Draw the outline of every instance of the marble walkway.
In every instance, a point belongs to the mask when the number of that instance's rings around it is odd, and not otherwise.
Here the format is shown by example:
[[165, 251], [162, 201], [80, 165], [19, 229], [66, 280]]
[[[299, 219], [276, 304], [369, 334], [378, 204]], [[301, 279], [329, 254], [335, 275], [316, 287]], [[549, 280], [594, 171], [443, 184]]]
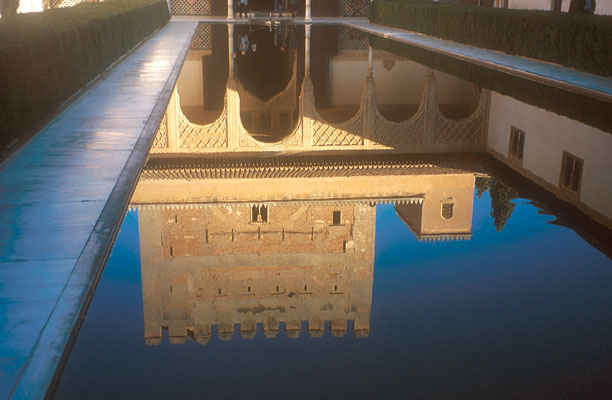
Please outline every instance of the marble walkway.
[[43, 399], [70, 339], [100, 274], [159, 123], [166, 107], [197, 25], [195, 21], [172, 21], [138, 48], [24, 146], [0, 165], [0, 399]]

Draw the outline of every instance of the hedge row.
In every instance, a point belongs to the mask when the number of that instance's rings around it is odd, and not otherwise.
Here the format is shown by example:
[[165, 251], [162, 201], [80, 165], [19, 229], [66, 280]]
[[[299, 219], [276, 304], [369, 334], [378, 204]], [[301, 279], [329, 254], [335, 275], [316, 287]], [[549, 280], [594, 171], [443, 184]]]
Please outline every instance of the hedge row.
[[404, 0], [376, 0], [370, 5], [369, 20], [374, 23], [401, 28], [461, 43], [547, 61], [605, 76], [612, 76], [612, 16], [559, 13], [547, 11], [517, 10], [483, 7], [471, 7], [433, 3], [423, 3]]
[[516, 99], [523, 102], [567, 117], [607, 132], [612, 133], [612, 103], [573, 93], [547, 85], [524, 79], [433, 52], [392, 40], [369, 34], [368, 38], [371, 46], [376, 49], [388, 51], [440, 71], [474, 83], [479, 86]]
[[37, 129], [69, 98], [147, 36], [167, 23], [169, 15], [165, 0], [107, 0], [102, 3], [85, 3], [71, 8], [55, 9], [39, 13], [23, 14], [0, 19], [0, 151], [4, 150], [18, 139]]

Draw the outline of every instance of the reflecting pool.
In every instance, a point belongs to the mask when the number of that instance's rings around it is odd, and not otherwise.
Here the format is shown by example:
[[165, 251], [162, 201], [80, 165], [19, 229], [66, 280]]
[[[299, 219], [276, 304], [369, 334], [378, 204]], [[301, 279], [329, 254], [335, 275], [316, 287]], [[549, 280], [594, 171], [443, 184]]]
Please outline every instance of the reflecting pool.
[[54, 396], [59, 399], [80, 398], [408, 398], [606, 398], [612, 391], [612, 243], [610, 229], [612, 181], [600, 173], [611, 165], [603, 149], [612, 148], [609, 133], [437, 71], [394, 54], [371, 48], [366, 35], [340, 26], [201, 25], [101, 279]]

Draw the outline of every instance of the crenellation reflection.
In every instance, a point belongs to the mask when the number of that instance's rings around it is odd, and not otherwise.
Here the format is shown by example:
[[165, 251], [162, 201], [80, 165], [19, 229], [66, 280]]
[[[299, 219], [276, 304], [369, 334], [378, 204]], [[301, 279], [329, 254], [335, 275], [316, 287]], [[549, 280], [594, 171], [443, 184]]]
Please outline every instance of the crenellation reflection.
[[[357, 338], [369, 336], [374, 264], [376, 209], [377, 203], [394, 203], [401, 217], [419, 239], [445, 238], [465, 239], [470, 237], [476, 165], [465, 160], [449, 159], [427, 160], [376, 156], [353, 158], [348, 157], [316, 158], [191, 160], [185, 159], [152, 159], [146, 166], [132, 200], [133, 207], [138, 208], [145, 331], [145, 342], [150, 345], [160, 344], [165, 328], [171, 343], [182, 343], [188, 338], [204, 344], [210, 339], [215, 329], [220, 340], [231, 340], [238, 329], [244, 339], [254, 338], [260, 325], [266, 338], [276, 337], [282, 328], [290, 339], [300, 337], [304, 323], [310, 337], [322, 337], [326, 324], [332, 337], [344, 337], [350, 325]], [[268, 175], [275, 170], [279, 175]]]

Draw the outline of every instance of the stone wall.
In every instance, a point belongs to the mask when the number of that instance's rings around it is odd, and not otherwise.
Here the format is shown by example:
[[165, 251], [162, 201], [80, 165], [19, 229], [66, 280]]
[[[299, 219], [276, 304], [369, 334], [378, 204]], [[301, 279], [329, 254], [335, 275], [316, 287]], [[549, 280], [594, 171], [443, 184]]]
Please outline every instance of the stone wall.
[[[368, 205], [356, 205], [343, 207], [279, 205], [270, 209], [268, 224], [258, 224], [255, 232], [249, 208], [239, 213], [232, 207], [221, 206], [194, 210], [153, 207], [139, 209], [139, 221], [146, 344], [160, 344], [163, 329], [167, 329], [171, 343], [183, 343], [188, 337], [204, 344], [211, 338], [214, 326], [221, 340], [232, 339], [236, 324], [243, 338], [253, 338], [260, 324], [266, 337], [275, 337], [283, 327], [289, 337], [299, 337], [304, 322], [311, 337], [324, 335], [325, 321], [334, 337], [344, 335], [351, 320], [356, 337], [368, 336], [373, 275], [375, 208]], [[333, 211], [342, 211], [341, 224], [333, 225]]]

